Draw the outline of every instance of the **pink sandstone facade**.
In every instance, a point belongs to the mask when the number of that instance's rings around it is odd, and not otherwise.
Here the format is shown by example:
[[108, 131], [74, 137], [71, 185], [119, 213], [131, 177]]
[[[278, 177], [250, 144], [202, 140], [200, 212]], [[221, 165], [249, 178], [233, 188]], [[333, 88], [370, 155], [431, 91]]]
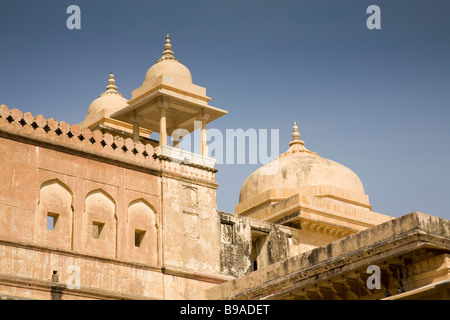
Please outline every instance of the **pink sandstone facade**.
[[[396, 219], [373, 211], [360, 180], [351, 170], [306, 149], [295, 124], [289, 149], [274, 162], [279, 169], [271, 175], [264, 174], [265, 167], [258, 169], [243, 184], [234, 214], [219, 211], [217, 207], [214, 161], [208, 157], [206, 124], [227, 113], [223, 110], [210, 106], [204, 89], [193, 84], [189, 70], [175, 58], [167, 35], [163, 56], [148, 70], [143, 86], [133, 91], [133, 97], [129, 102], [118, 94], [113, 74], [109, 79], [107, 89], [91, 106], [83, 124], [68, 124], [0, 105], [0, 297], [4, 299], [350, 299], [379, 299], [401, 287], [403, 291], [394, 296], [398, 298], [448, 298], [450, 285], [450, 221], [417, 213]], [[201, 124], [201, 155], [179, 151], [176, 140], [173, 146], [168, 145], [167, 136], [177, 136], [177, 125], [187, 132], [193, 132], [195, 120]], [[382, 273], [382, 290], [368, 290], [366, 268], [375, 263], [380, 266]], [[152, 132], [160, 133], [160, 141], [149, 139]]]
[[[117, 297], [121, 295], [157, 298], [193, 298], [199, 296], [199, 291], [227, 279], [217, 274], [219, 251], [215, 254], [208, 245], [202, 245], [202, 241], [212, 236], [207, 232], [199, 233], [199, 224], [210, 232], [218, 234], [219, 221], [215, 209], [215, 191], [214, 172], [193, 167], [156, 160], [152, 156], [155, 150], [149, 145], [135, 144], [132, 140], [120, 138], [72, 125], [14, 110], [1, 106], [0, 126], [1, 130], [0, 156], [2, 160], [1, 181], [0, 193], [1, 259], [2, 294], [30, 297], [49, 298], [51, 293], [50, 281], [55, 273], [59, 283], [65, 283], [73, 273], [67, 271], [67, 266], [78, 265], [81, 271], [81, 286], [98, 289], [81, 293], [72, 290], [69, 297]], [[53, 216], [56, 221], [54, 230], [47, 229], [47, 216]], [[102, 227], [101, 233], [96, 240], [92, 234], [95, 222]], [[17, 287], [7, 283], [10, 276], [14, 283], [20, 279], [28, 284]], [[143, 234], [142, 243], [136, 246], [136, 232]], [[173, 217], [173, 209], [182, 210], [182, 217]], [[185, 271], [182, 267], [189, 267], [197, 272]], [[185, 288], [182, 292], [172, 289], [176, 287]], [[181, 194], [175, 193], [170, 190], [180, 190]], [[190, 252], [189, 258], [183, 252]]]

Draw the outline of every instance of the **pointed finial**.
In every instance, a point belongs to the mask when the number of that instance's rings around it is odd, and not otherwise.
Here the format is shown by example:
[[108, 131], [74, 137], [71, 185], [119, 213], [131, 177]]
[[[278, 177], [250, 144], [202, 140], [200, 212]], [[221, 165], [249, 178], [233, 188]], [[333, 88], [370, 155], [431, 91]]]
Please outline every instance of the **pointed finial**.
[[285, 153], [281, 154], [280, 153], [280, 157], [295, 153], [304, 152], [312, 154], [318, 154], [309, 150], [304, 146], [304, 142], [300, 139], [300, 135], [296, 121], [294, 121], [292, 132], [292, 139], [289, 144], [289, 148]]
[[172, 46], [170, 40], [169, 34], [167, 34], [166, 37], [163, 54], [163, 57], [170, 58], [168, 59], [173, 58], [173, 56], [174, 54], [172, 50]]
[[111, 72], [110, 72], [108, 81], [108, 85], [106, 87], [106, 92], [112, 92], [117, 93], [117, 86], [115, 85], [115, 81], [114, 74]]
[[106, 87], [106, 91], [99, 96], [101, 96], [107, 94], [117, 94], [122, 95], [117, 91], [117, 87], [115, 83], [115, 78], [113, 73], [111, 72], [110, 72], [108, 81], [108, 85]]
[[300, 134], [298, 130], [298, 127], [295, 120], [294, 122], [292, 136], [292, 141], [294, 141], [299, 140], [300, 136]]
[[174, 58], [174, 53], [172, 50], [172, 46], [170, 41], [170, 37], [168, 33], [167, 33], [165, 41], [164, 50], [162, 54], [162, 56], [157, 62], [164, 60], [171, 59], [178, 61], [178, 60]]
[[304, 143], [304, 142], [300, 140], [300, 134], [298, 130], [298, 127], [296, 121], [294, 121], [293, 129], [292, 134], [292, 139], [290, 143], [289, 142], [290, 147], [292, 144], [299, 144], [303, 145]]

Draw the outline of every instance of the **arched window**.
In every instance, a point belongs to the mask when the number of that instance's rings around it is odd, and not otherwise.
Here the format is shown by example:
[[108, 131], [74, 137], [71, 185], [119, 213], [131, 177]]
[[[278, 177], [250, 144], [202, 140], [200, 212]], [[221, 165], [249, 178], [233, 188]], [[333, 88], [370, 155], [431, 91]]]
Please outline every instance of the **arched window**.
[[128, 222], [127, 235], [128, 259], [138, 262], [153, 265], [157, 265], [157, 240], [156, 217], [155, 211], [153, 209], [144, 199], [139, 199], [130, 203], [128, 210]]
[[47, 246], [55, 247], [63, 249], [72, 249], [72, 231], [73, 215], [72, 204], [73, 198], [71, 190], [63, 183], [59, 179], [54, 179], [43, 183], [40, 188], [39, 193], [39, 201], [37, 213], [37, 220], [36, 241], [41, 244]]
[[117, 227], [116, 204], [113, 198], [103, 190], [99, 189], [89, 193], [86, 197], [83, 218], [83, 249], [88, 253], [112, 258], [116, 257], [117, 233]]

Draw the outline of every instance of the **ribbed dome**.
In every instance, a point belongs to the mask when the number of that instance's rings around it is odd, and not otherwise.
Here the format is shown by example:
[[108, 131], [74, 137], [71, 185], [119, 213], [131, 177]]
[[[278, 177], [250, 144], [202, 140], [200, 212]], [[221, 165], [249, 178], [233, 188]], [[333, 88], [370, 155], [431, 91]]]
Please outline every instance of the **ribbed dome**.
[[294, 128], [293, 139], [290, 144], [288, 151], [280, 155], [278, 159], [258, 169], [249, 176], [243, 183], [240, 193], [239, 202], [242, 202], [270, 189], [295, 189], [296, 187], [322, 185], [327, 185], [340, 188], [349, 191], [360, 194], [364, 194], [364, 188], [358, 176], [350, 169], [334, 161], [321, 157], [305, 148], [303, 141], [299, 140], [299, 134], [295, 123]]
[[98, 98], [93, 101], [89, 107], [87, 117], [93, 116], [102, 111], [104, 116], [108, 116], [123, 108], [127, 106], [127, 100], [117, 90], [115, 83], [114, 74], [110, 73], [107, 87], [105, 92], [101, 94]]
[[167, 35], [163, 53], [161, 58], [147, 71], [145, 78], [146, 81], [151, 80], [158, 77], [162, 75], [170, 77], [180, 81], [192, 83], [192, 77], [190, 72], [188, 68], [181, 63], [175, 58], [170, 41], [169, 35]]

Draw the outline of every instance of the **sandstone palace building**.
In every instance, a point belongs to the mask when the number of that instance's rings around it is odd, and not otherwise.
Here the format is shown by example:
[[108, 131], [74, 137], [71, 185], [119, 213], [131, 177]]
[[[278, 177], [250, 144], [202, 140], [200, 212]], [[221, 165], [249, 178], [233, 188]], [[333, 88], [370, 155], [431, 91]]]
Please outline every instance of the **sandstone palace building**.
[[[148, 69], [142, 85], [133, 91], [129, 100], [122, 97], [111, 72], [105, 91], [87, 108], [85, 120], [79, 124], [70, 124], [0, 105], [0, 298], [5, 299], [301, 299], [365, 300], [386, 299], [450, 299], [450, 221], [416, 211], [397, 218], [374, 212], [359, 177], [347, 167], [319, 155], [300, 139], [299, 128], [294, 122], [291, 141], [280, 141], [284, 152], [274, 161], [253, 172], [243, 183], [234, 213], [221, 212], [216, 203], [216, 161], [208, 156], [207, 125], [228, 112], [211, 105], [205, 88], [193, 84], [190, 70], [175, 58], [170, 40], [167, 35], [162, 57]], [[198, 130], [200, 153], [189, 152], [179, 147], [180, 138]]]

